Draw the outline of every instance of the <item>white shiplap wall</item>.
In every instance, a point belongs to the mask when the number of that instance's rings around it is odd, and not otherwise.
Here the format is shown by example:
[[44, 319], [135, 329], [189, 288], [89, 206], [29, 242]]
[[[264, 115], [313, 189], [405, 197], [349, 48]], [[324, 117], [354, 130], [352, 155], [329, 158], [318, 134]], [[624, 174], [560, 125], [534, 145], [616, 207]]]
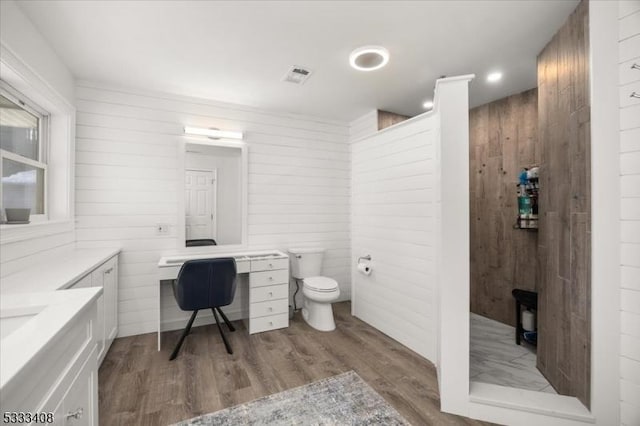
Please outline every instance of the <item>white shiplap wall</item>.
[[361, 139], [367, 136], [371, 136], [378, 131], [378, 110], [373, 110], [368, 113], [351, 122], [349, 125], [349, 141], [355, 141]]
[[619, 10], [620, 114], [621, 227], [620, 231], [621, 241], [621, 352], [620, 367], [621, 371], [620, 392], [621, 397], [620, 410], [621, 423], [626, 426], [640, 425], [640, 99], [631, 98], [630, 94], [634, 91], [640, 94], [640, 70], [630, 69], [633, 63], [640, 65], [640, 1], [621, 1]]
[[[182, 196], [176, 187], [176, 146], [185, 124], [244, 131], [249, 150], [248, 246], [252, 249], [286, 249], [293, 246], [319, 246], [327, 248], [322, 274], [336, 279], [340, 284], [343, 301], [350, 298], [349, 256], [350, 252], [350, 172], [349, 130], [346, 124], [292, 115], [272, 113], [251, 108], [171, 95], [107, 87], [81, 81], [77, 86], [76, 209], [78, 246], [85, 247], [120, 245], [123, 249], [120, 268], [120, 336], [154, 331], [157, 319], [157, 288], [156, 265], [160, 256], [176, 249], [177, 197]], [[167, 287], [163, 295], [162, 316], [167, 328], [183, 328], [188, 315], [179, 311]], [[244, 294], [240, 285], [236, 303], [228, 309], [230, 319], [239, 318]], [[154, 230], [157, 223], [170, 223], [170, 236], [158, 236]]]
[[368, 137], [352, 141], [352, 255], [355, 261], [359, 256], [372, 255], [373, 272], [369, 277], [355, 272], [353, 302], [355, 315], [427, 358], [434, 361], [436, 346], [435, 290], [434, 177], [434, 139], [436, 120], [431, 116], [422, 116], [389, 128]]
[[0, 248], [0, 277], [4, 277], [20, 271], [38, 264], [53, 255], [64, 252], [73, 248], [75, 238], [73, 230], [65, 229], [50, 235], [35, 238], [31, 238], [20, 241], [3, 244]]

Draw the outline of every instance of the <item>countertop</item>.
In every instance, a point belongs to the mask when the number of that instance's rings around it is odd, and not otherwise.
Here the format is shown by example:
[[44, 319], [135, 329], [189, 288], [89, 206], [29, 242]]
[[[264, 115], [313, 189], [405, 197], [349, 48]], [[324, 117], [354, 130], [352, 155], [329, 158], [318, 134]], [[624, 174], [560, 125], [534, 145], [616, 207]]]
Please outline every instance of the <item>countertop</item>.
[[180, 267], [184, 262], [188, 260], [205, 259], [227, 257], [235, 257], [236, 261], [243, 260], [261, 260], [281, 258], [288, 258], [287, 254], [279, 250], [236, 250], [222, 251], [218, 250], [209, 252], [192, 252], [187, 253], [183, 252], [164, 256], [159, 259], [158, 266], [160, 268], [171, 267]]
[[30, 268], [0, 279], [0, 295], [4, 296], [9, 294], [24, 293], [49, 292], [66, 288], [106, 261], [120, 252], [120, 248], [105, 248], [79, 249], [75, 248], [63, 253], [54, 255], [51, 259], [37, 264]]

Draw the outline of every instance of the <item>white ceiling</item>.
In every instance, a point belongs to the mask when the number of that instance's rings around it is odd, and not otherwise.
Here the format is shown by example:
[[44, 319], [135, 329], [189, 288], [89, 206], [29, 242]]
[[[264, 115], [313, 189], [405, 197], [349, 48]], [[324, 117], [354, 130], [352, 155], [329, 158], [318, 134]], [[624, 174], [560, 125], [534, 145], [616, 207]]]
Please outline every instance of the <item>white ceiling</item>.
[[[475, 73], [477, 77], [471, 86], [471, 104], [477, 105], [534, 87], [536, 83], [536, 56], [576, 6], [579, 1], [428, 1], [416, 2], [382, 1], [355, 2], [303, 1], [282, 2], [162, 1], [47, 1], [19, 1], [21, 7], [77, 78], [143, 89], [180, 94], [341, 120], [352, 120], [375, 108], [411, 115], [422, 112], [422, 102], [432, 96], [435, 81], [438, 76]], [[359, 72], [349, 67], [348, 55], [356, 47], [372, 44], [383, 45], [390, 51], [391, 59], [385, 68], [372, 72]], [[281, 78], [291, 65], [308, 66], [314, 73], [303, 86], [282, 82]], [[505, 75], [499, 84], [486, 83], [486, 73], [500, 69]]]

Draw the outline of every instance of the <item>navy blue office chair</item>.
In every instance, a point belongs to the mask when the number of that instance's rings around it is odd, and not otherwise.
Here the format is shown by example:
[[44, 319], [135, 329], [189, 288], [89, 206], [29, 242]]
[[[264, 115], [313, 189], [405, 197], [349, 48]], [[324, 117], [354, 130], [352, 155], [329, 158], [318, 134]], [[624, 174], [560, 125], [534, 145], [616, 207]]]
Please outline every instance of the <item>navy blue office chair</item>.
[[219, 313], [231, 332], [236, 330], [219, 307], [232, 304], [235, 294], [237, 272], [235, 258], [218, 258], [216, 259], [207, 259], [191, 260], [184, 263], [176, 279], [173, 283], [173, 292], [179, 307], [185, 311], [194, 311], [169, 360], [174, 360], [177, 356], [185, 338], [189, 334], [194, 321], [199, 310], [206, 309], [211, 309], [215, 318], [217, 326], [228, 353], [234, 353], [222, 329], [217, 313]]

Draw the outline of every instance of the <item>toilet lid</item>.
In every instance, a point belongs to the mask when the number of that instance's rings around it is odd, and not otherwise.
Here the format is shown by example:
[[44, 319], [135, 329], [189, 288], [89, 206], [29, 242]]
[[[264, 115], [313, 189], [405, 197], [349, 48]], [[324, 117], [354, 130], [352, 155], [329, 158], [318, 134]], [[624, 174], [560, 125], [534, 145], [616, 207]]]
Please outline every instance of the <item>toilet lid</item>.
[[338, 287], [338, 283], [333, 279], [326, 277], [317, 276], [319, 277], [311, 277], [303, 279], [303, 286], [311, 290], [322, 292], [328, 292], [335, 291]]

